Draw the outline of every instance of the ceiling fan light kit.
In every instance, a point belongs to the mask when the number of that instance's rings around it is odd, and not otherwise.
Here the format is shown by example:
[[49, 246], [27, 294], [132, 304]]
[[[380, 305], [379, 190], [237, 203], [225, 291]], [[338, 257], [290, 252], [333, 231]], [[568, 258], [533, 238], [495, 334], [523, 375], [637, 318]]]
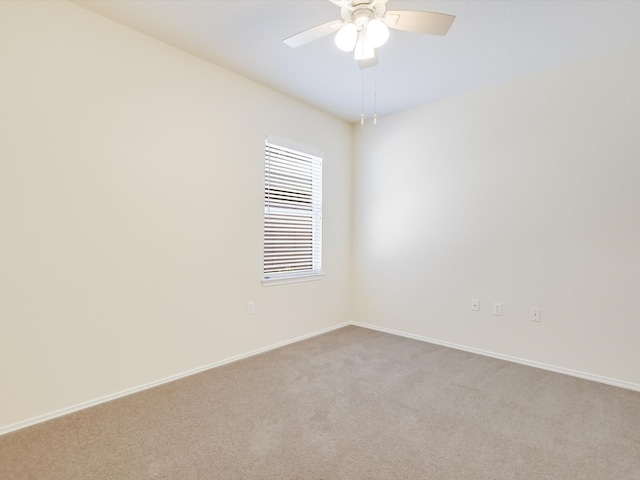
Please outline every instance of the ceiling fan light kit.
[[389, 29], [382, 21], [376, 18], [369, 20], [368, 16], [362, 15], [356, 22], [350, 21], [344, 24], [337, 33], [335, 38], [335, 42], [339, 49], [346, 52], [354, 51], [354, 59], [359, 60], [373, 58], [375, 54], [374, 49], [378, 48], [385, 44], [389, 37]]
[[383, 1], [353, 0], [349, 2], [340, 2], [341, 12], [344, 23], [335, 38], [335, 42], [339, 49], [346, 52], [354, 52], [354, 60], [367, 60], [375, 57], [375, 49], [383, 45], [389, 38], [389, 29], [381, 19], [385, 9]]

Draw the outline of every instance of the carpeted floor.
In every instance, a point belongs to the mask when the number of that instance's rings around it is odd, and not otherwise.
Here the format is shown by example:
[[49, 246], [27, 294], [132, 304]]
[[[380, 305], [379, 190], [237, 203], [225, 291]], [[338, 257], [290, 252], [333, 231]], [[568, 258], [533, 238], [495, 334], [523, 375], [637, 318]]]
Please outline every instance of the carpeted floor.
[[0, 437], [0, 479], [328, 479], [501, 479], [640, 480], [640, 393], [634, 392], [357, 327], [348, 327], [317, 337]]

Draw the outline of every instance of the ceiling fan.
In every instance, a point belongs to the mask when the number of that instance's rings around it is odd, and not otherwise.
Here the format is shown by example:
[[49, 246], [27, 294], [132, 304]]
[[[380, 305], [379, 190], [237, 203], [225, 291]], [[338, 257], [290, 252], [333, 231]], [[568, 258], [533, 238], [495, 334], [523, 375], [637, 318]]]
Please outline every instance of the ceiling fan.
[[386, 43], [389, 36], [389, 28], [424, 34], [445, 35], [455, 19], [454, 15], [412, 10], [400, 11], [386, 11], [387, 0], [328, 0], [332, 3], [340, 7], [342, 19], [325, 23], [286, 38], [283, 42], [293, 48], [301, 46], [336, 32], [335, 41], [338, 48], [346, 52], [354, 51], [354, 57], [358, 62], [361, 69], [378, 65], [376, 49]]

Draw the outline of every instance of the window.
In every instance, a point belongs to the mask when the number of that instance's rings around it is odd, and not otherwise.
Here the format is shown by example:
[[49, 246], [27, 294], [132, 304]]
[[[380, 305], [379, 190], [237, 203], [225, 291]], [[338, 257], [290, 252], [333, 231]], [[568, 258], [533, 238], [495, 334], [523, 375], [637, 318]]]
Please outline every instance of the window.
[[265, 147], [263, 274], [263, 281], [308, 279], [321, 274], [322, 246], [322, 157], [270, 142], [268, 138]]

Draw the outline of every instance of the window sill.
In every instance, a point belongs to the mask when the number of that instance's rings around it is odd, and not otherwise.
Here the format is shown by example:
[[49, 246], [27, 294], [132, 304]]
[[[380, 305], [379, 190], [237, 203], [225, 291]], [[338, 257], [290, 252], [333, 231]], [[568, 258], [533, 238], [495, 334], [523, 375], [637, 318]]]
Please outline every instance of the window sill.
[[324, 275], [323, 273], [315, 273], [311, 274], [300, 275], [284, 276], [280, 276], [273, 278], [262, 279], [263, 286], [272, 286], [286, 284], [305, 282], [314, 281], [320, 280]]

